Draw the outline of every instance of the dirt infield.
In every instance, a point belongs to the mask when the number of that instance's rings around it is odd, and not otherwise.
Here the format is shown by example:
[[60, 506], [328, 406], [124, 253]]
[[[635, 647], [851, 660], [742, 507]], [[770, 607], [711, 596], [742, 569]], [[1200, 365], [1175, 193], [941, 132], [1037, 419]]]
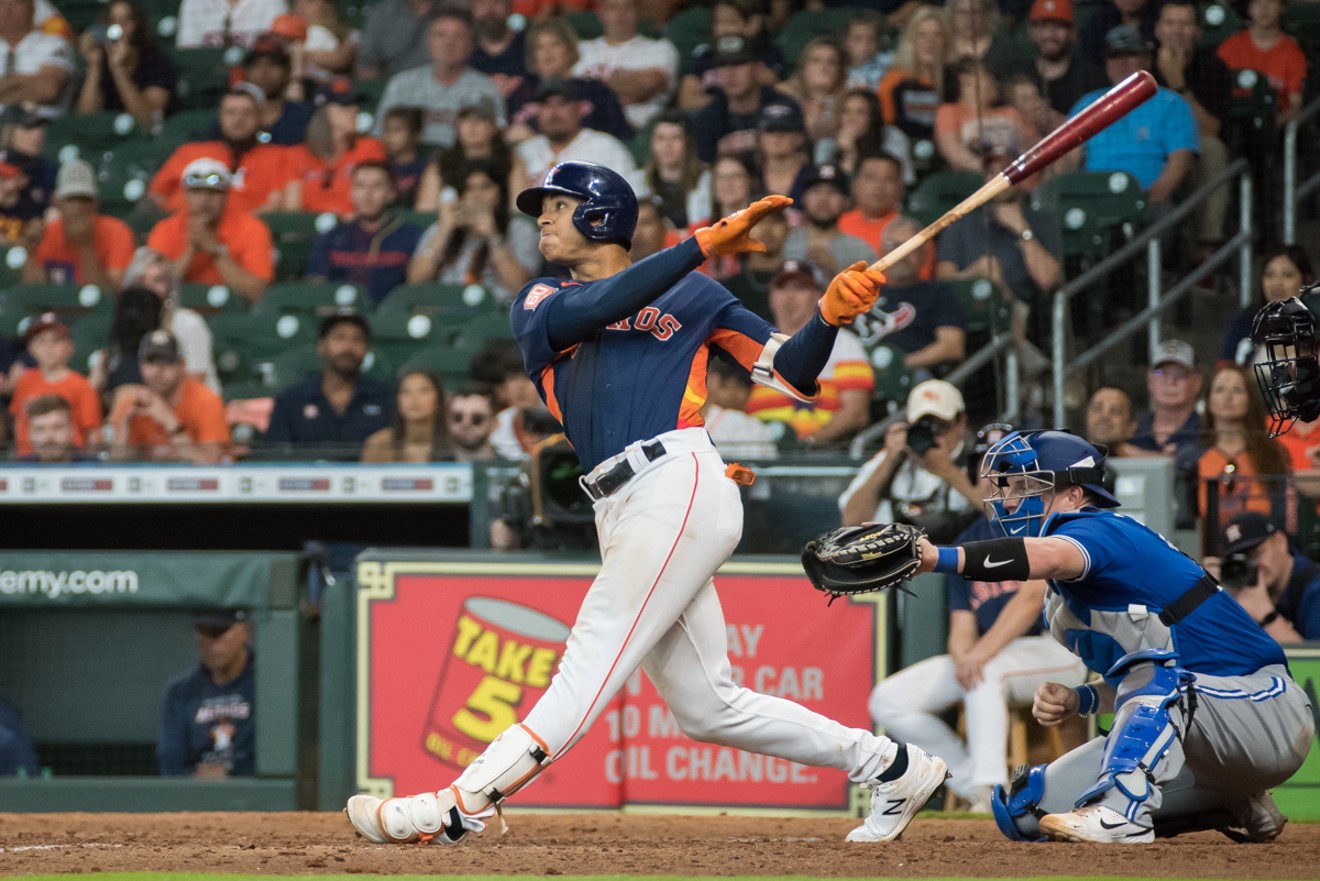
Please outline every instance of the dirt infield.
[[1061, 874], [1234, 879], [1314, 879], [1320, 860], [1320, 824], [1292, 824], [1273, 845], [1236, 845], [1214, 833], [1203, 833], [1147, 846], [1029, 845], [1005, 842], [989, 820], [918, 819], [899, 842], [886, 845], [848, 845], [841, 839], [856, 822], [850, 819], [665, 816], [598, 814], [525, 814], [509, 811], [509, 834], [474, 836], [458, 847], [376, 846], [356, 838], [343, 815], [326, 813], [258, 814], [0, 814], [0, 875], [127, 871], [280, 874], [611, 874], [881, 876], [1024, 876]]

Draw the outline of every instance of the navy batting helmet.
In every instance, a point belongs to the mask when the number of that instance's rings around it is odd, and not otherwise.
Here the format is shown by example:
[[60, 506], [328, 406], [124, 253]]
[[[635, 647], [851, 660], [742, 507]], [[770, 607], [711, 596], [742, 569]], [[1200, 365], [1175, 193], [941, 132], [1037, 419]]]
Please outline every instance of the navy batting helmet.
[[1320, 337], [1317, 327], [1317, 310], [1320, 306], [1320, 282], [1301, 289], [1298, 296], [1267, 304], [1255, 316], [1251, 332], [1253, 341], [1266, 349], [1264, 358], [1253, 365], [1260, 388], [1271, 415], [1271, 436], [1275, 437], [1288, 431], [1296, 420], [1309, 422], [1320, 416]]
[[995, 496], [989, 500], [994, 511], [994, 519], [1009, 537], [1039, 536], [1046, 509], [1044, 493], [1076, 485], [1085, 489], [1096, 507], [1118, 507], [1120, 502], [1103, 486], [1105, 451], [1067, 430], [1013, 431], [986, 451], [981, 472], [997, 486]]
[[613, 242], [629, 249], [638, 218], [638, 202], [632, 187], [620, 174], [604, 166], [592, 163], [571, 161], [557, 164], [547, 173], [541, 186], [529, 188], [519, 193], [515, 203], [519, 210], [535, 218], [541, 215], [544, 195], [553, 193], [573, 196], [585, 200], [574, 210], [573, 223], [589, 240], [600, 242]]

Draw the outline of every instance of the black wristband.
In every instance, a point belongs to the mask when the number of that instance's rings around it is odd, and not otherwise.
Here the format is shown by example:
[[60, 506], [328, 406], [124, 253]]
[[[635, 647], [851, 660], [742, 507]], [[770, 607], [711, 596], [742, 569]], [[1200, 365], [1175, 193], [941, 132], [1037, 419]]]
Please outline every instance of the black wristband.
[[1004, 538], [963, 544], [964, 558], [962, 576], [969, 580], [992, 582], [1027, 580], [1030, 576], [1030, 567], [1024, 538]]
[[1263, 618], [1257, 622], [1259, 626], [1266, 627], [1271, 624], [1280, 617], [1279, 609], [1275, 608]]

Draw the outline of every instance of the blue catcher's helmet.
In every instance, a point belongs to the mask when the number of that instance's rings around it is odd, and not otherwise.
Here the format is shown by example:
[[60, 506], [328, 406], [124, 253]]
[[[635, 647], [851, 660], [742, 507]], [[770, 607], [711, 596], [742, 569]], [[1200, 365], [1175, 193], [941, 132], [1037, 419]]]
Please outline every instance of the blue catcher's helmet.
[[[1105, 452], [1080, 437], [1065, 430], [1013, 431], [988, 450], [982, 463], [982, 476], [989, 479], [997, 489], [989, 501], [994, 511], [994, 519], [1008, 537], [1038, 537], [1043, 525], [1046, 504], [1042, 494], [1074, 485], [1084, 487], [1096, 507], [1117, 507], [1120, 503], [1103, 485]], [[1008, 507], [1009, 502], [1017, 502], [1013, 509]]]
[[629, 249], [638, 218], [638, 201], [630, 184], [618, 173], [604, 166], [593, 163], [570, 161], [557, 164], [548, 171], [541, 186], [525, 189], [517, 196], [516, 203], [519, 210], [535, 218], [541, 215], [544, 195], [553, 193], [573, 196], [585, 200], [575, 209], [572, 220], [576, 228], [591, 241], [617, 243]]

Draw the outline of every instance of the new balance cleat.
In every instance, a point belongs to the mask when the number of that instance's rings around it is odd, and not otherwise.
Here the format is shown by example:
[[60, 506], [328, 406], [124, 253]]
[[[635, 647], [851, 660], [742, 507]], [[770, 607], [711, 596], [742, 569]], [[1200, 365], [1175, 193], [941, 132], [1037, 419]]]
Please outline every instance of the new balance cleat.
[[930, 755], [912, 744], [907, 744], [908, 768], [895, 780], [885, 782], [877, 780], [864, 785], [871, 790], [870, 812], [862, 825], [852, 830], [845, 839], [850, 842], [885, 842], [898, 838], [910, 822], [949, 775], [946, 762], [938, 757]]

